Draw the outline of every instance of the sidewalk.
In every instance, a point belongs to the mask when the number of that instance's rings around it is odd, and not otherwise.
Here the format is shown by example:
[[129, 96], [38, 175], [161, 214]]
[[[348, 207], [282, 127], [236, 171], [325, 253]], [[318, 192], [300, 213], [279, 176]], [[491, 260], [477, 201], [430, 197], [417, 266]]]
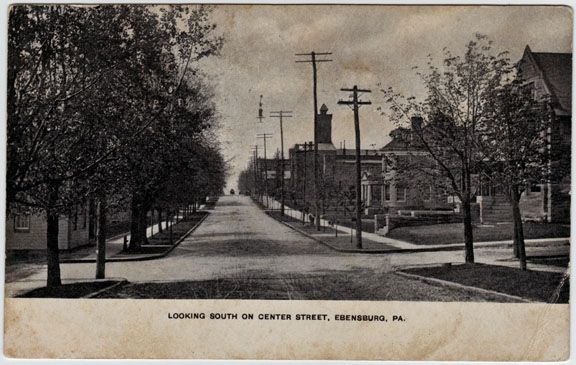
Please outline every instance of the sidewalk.
[[[267, 214], [284, 224], [310, 238], [334, 250], [345, 253], [372, 254], [384, 254], [435, 253], [444, 252], [441, 261], [446, 262], [460, 262], [460, 253], [464, 248], [464, 244], [428, 245], [418, 245], [377, 235], [372, 233], [363, 232], [363, 249], [356, 249], [354, 230], [338, 225], [330, 226], [326, 220], [321, 219], [321, 228], [319, 232], [311, 223], [302, 223], [301, 212], [285, 207], [285, 215], [281, 217], [279, 210], [266, 209]], [[570, 245], [570, 238], [533, 239], [526, 240], [526, 246], [529, 259], [547, 257], [569, 257]], [[488, 264], [511, 267], [518, 267], [518, 261], [511, 256], [512, 240], [504, 241], [480, 242], [474, 242], [475, 249], [484, 249], [482, 262]], [[551, 265], [540, 262], [531, 261], [529, 265], [532, 270], [565, 273], [566, 267]], [[269, 207], [279, 209], [280, 206], [272, 202]]]
[[[363, 240], [369, 245], [365, 245], [366, 251], [375, 250], [404, 250], [425, 251], [448, 250], [458, 250], [464, 247], [464, 243], [429, 245], [419, 245], [404, 241], [390, 238], [373, 233], [362, 231]], [[556, 238], [525, 239], [526, 247], [542, 247], [547, 250], [554, 246], [566, 246], [570, 244], [570, 237]], [[334, 230], [338, 230], [338, 235], [347, 235], [349, 243], [351, 231], [354, 232], [351, 228], [336, 224], [332, 225], [326, 219], [320, 219], [321, 227], [326, 227], [326, 231], [331, 228], [332, 235], [335, 236]], [[474, 242], [474, 247], [509, 247], [513, 244], [513, 240], [503, 240], [501, 241], [488, 241]], [[302, 213], [285, 205], [285, 215], [294, 219], [301, 224]], [[269, 211], [279, 211], [281, 204], [277, 201], [270, 198], [270, 204]], [[348, 245], [347, 248], [354, 248], [354, 245]], [[315, 233], [318, 231], [314, 230], [310, 233]], [[303, 229], [296, 225], [295, 228]]]
[[[96, 259], [96, 245], [91, 245], [71, 252], [61, 253], [61, 263], [88, 262], [92, 261]], [[106, 256], [107, 260], [111, 259], [112, 257], [117, 256], [123, 251], [124, 245], [124, 236], [129, 243], [130, 237], [129, 231], [110, 238], [106, 240]], [[146, 237], [150, 238], [159, 232], [159, 223], [149, 226], [146, 230]], [[169, 221], [162, 221], [162, 226], [164, 230], [169, 229], [170, 226]], [[150, 255], [131, 255], [135, 259], [145, 257]], [[178, 219], [182, 219], [181, 215]]]

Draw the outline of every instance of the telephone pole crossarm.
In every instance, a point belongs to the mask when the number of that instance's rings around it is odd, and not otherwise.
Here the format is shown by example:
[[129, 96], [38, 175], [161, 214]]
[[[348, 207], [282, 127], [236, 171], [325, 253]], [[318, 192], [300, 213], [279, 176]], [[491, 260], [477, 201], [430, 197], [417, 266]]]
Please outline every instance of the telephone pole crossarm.
[[339, 90], [344, 91], [354, 92], [355, 91], [361, 93], [371, 93], [371, 90], [367, 89], [362, 89], [346, 88], [342, 88]]
[[355, 103], [354, 101], [348, 101], [340, 100], [336, 103], [342, 105], [355, 105], [353, 104], [362, 105], [370, 105], [373, 104], [369, 101], [363, 101], [359, 100]]

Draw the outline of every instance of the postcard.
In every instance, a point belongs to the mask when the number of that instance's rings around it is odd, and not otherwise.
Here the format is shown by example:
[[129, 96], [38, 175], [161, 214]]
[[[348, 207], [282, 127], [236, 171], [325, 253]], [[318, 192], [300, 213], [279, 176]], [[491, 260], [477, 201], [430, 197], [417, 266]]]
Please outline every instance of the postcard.
[[568, 6], [220, 4], [10, 4], [7, 15], [5, 216], [4, 355], [11, 358], [172, 359], [407, 360], [562, 361], [570, 357], [569, 330], [572, 56], [573, 13]]

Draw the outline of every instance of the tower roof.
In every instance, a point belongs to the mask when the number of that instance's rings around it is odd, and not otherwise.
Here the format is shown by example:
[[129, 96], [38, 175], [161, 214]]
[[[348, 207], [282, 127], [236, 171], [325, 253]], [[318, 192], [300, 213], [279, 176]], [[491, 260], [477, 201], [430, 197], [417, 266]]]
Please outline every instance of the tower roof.
[[320, 111], [322, 114], [326, 114], [328, 110], [328, 107], [324, 104], [323, 103], [320, 109]]

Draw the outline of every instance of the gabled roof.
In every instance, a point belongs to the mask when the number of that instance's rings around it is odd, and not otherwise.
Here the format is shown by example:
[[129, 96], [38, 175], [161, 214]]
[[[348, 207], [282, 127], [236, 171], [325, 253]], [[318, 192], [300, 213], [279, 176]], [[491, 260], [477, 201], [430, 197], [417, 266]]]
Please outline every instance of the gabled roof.
[[390, 142], [381, 148], [380, 151], [406, 151], [411, 149], [408, 143], [405, 142], [401, 140], [393, 138]]
[[560, 108], [571, 114], [571, 94], [572, 72], [572, 53], [532, 52], [528, 45], [525, 50], [524, 59], [528, 54], [536, 64], [542, 74], [547, 87], [552, 95], [552, 99], [558, 102]]
[[379, 150], [385, 152], [404, 151], [421, 151], [423, 148], [413, 141], [412, 140], [412, 132], [410, 128], [399, 127], [390, 132], [391, 141]]

